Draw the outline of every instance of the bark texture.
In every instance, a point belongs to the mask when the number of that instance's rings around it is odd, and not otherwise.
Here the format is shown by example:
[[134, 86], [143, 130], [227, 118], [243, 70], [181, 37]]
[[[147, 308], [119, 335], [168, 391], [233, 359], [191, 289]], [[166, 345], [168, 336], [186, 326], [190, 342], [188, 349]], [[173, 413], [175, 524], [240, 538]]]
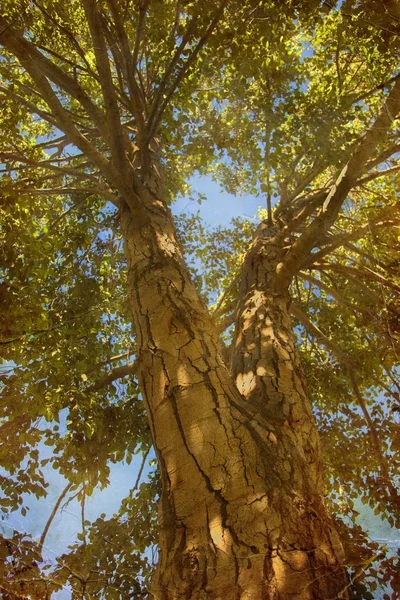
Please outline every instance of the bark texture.
[[233, 600], [314, 599], [345, 598], [346, 576], [341, 545], [323, 504], [321, 462], [318, 439], [295, 350], [288, 308], [289, 300], [287, 291], [266, 294], [272, 255], [266, 251], [265, 238], [259, 235], [244, 261], [242, 286], [232, 367], [234, 378], [222, 359], [215, 327], [193, 285], [176, 240], [172, 218], [161, 199], [159, 186], [150, 179], [134, 186], [140, 202], [136, 211], [126, 208], [121, 209], [121, 225], [125, 241], [128, 264], [128, 287], [138, 346], [137, 371], [161, 468], [163, 489], [160, 511], [161, 528], [159, 562], [153, 586], [154, 598], [158, 600], [187, 599]]

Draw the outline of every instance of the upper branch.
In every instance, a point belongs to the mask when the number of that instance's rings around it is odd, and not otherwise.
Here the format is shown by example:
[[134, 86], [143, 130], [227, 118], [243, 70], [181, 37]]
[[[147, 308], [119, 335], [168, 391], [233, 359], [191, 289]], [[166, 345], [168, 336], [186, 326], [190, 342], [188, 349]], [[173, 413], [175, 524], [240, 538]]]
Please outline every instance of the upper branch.
[[125, 153], [124, 138], [119, 111], [118, 102], [113, 83], [107, 49], [103, 33], [101, 22], [96, 5], [96, 0], [83, 0], [83, 4], [93, 43], [100, 83], [104, 99], [111, 151], [111, 154], [121, 172], [125, 171], [127, 164]]
[[322, 210], [317, 218], [309, 225], [301, 236], [296, 241], [277, 269], [277, 287], [286, 287], [303, 263], [319, 238], [326, 233], [335, 221], [342, 205], [351, 189], [356, 185], [361, 176], [368, 161], [373, 155], [378, 144], [391, 128], [393, 122], [397, 117], [400, 111], [400, 80], [397, 80], [375, 122], [362, 139], [331, 189], [326, 199]]
[[[140, 43], [140, 38], [136, 37], [135, 46], [133, 53], [131, 52], [128, 38], [117, 5], [116, 0], [107, 0], [114, 21], [122, 59], [122, 68], [128, 87], [137, 129], [137, 140], [139, 147], [143, 147], [144, 131], [144, 119], [143, 117], [146, 107], [143, 103], [143, 96], [135, 77], [138, 48], [135, 47]], [[139, 10], [138, 29], [140, 32], [143, 28], [143, 23], [149, 1]]]
[[201, 50], [206, 44], [211, 35], [215, 29], [222, 16], [228, 0], [223, 0], [214, 17], [203, 35], [199, 40], [195, 47], [179, 71], [175, 79], [171, 84], [169, 89], [166, 93], [164, 98], [151, 116], [149, 122], [147, 136], [149, 141], [159, 125], [161, 118], [171, 98], [185, 77], [189, 70], [196, 60]]
[[68, 94], [79, 102], [106, 141], [108, 138], [108, 131], [105, 125], [105, 115], [92, 101], [88, 95], [76, 80], [47, 58], [30, 42], [8, 24], [4, 17], [0, 16], [0, 43], [14, 54], [22, 64], [28, 61], [34, 63], [47, 78], [62, 89]]

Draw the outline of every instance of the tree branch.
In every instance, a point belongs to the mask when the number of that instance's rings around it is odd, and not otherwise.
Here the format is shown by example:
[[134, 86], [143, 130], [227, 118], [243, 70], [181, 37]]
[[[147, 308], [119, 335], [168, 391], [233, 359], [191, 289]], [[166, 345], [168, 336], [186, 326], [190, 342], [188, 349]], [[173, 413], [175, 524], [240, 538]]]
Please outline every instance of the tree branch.
[[110, 143], [111, 154], [119, 170], [123, 173], [126, 171], [128, 165], [125, 153], [125, 144], [117, 98], [112, 80], [111, 69], [99, 14], [97, 10], [96, 0], [82, 0], [93, 44], [100, 84], [102, 90], [108, 127], [108, 135]]
[[400, 203], [399, 205], [389, 206], [384, 209], [372, 220], [350, 232], [331, 236], [326, 238], [327, 245], [318, 252], [310, 255], [308, 264], [312, 264], [319, 261], [325, 256], [336, 249], [346, 244], [346, 242], [357, 240], [361, 238], [364, 234], [369, 233], [379, 227], [390, 225], [400, 220], [400, 214], [397, 219], [390, 216], [400, 207]]
[[58, 510], [61, 503], [73, 485], [74, 484], [70, 482], [64, 489], [61, 493], [55, 505], [54, 506], [52, 511], [43, 531], [39, 541], [39, 548], [38, 548], [40, 555], [42, 552], [45, 540], [52, 522]]
[[84, 392], [90, 392], [97, 391], [106, 387], [112, 383], [116, 380], [136, 373], [137, 367], [136, 361], [114, 368], [104, 375], [100, 377], [92, 384], [85, 388]]
[[341, 347], [331, 340], [315, 325], [311, 321], [305, 313], [298, 307], [292, 304], [291, 307], [291, 312], [295, 318], [335, 356], [342, 364], [348, 372], [354, 396], [361, 410], [368, 425], [369, 436], [378, 462], [382, 477], [389, 493], [390, 497], [397, 509], [400, 509], [400, 497], [390, 478], [387, 463], [387, 459], [382, 451], [379, 436], [359, 388], [352, 360], [341, 348]]
[[150, 141], [160, 122], [162, 116], [171, 98], [185, 77], [188, 71], [195, 61], [198, 55], [207, 42], [222, 16], [228, 0], [223, 0], [215, 16], [203, 35], [198, 42], [190, 55], [184, 64], [181, 68], [174, 81], [171, 85], [169, 90], [165, 95], [164, 99], [155, 113], [152, 119], [152, 122], [148, 124], [147, 139]]
[[384, 176], [390, 175], [400, 170], [400, 165], [397, 165], [385, 170], [377, 171], [360, 179], [356, 182], [356, 186], [360, 186], [368, 182]]
[[41, 75], [47, 77], [67, 93], [78, 101], [87, 113], [105, 140], [107, 140], [108, 132], [105, 126], [105, 116], [101, 110], [97, 107], [76, 80], [40, 53], [34, 45], [23, 37], [19, 32], [10, 27], [4, 18], [0, 16], [0, 28], [3, 28], [0, 34], [0, 43], [12, 52], [20, 61], [25, 66], [28, 61], [32, 62], [39, 68]]
[[388, 148], [380, 153], [373, 159], [369, 161], [366, 165], [366, 172], [373, 168], [377, 166], [388, 159], [395, 154], [400, 152], [400, 144], [393, 144]]
[[[29, 74], [37, 87], [42, 97], [51, 110], [56, 122], [58, 128], [66, 134], [72, 143], [74, 143], [90, 161], [94, 163], [99, 169], [121, 193], [125, 200], [133, 209], [138, 199], [124, 176], [125, 172], [115, 168], [113, 164], [77, 129], [69, 116], [66, 112], [43, 71], [42, 65], [37, 63], [36, 59], [18, 48], [19, 59], [22, 65]], [[16, 44], [10, 44], [11, 48]]]
[[[377, 281], [386, 286], [400, 293], [400, 286], [387, 279], [381, 275], [371, 270], [366, 267], [362, 268], [357, 268], [339, 264], [335, 263], [327, 263], [314, 263], [311, 267], [320, 270], [331, 270], [342, 273], [352, 275], [359, 277], [361, 276], [371, 280]], [[395, 311], [396, 314], [400, 314], [398, 311]]]
[[[135, 77], [135, 73], [137, 65], [137, 53], [136, 49], [137, 37], [133, 54], [131, 53], [129, 42], [117, 5], [116, 0], [106, 0], [109, 6], [114, 20], [122, 58], [122, 69], [128, 86], [133, 113], [135, 119], [137, 131], [137, 142], [139, 147], [143, 147], [144, 139], [144, 114], [146, 107], [142, 100], [144, 100]], [[139, 9], [139, 13], [138, 28], [141, 30], [149, 1], [144, 6]]]
[[198, 17], [193, 17], [184, 35], [180, 44], [176, 50], [168, 66], [158, 87], [157, 91], [148, 121], [148, 127], [149, 131], [153, 131], [153, 123], [154, 123], [162, 104], [166, 88], [173, 72], [185, 48], [188, 43]]
[[298, 274], [302, 279], [309, 282], [323, 290], [329, 295], [333, 297], [340, 304], [349, 308], [354, 312], [359, 312], [371, 318], [373, 313], [370, 311], [362, 308], [348, 301], [340, 294], [333, 288], [325, 284], [324, 282], [309, 275], [308, 275], [302, 271]]
[[323, 235], [327, 232], [334, 222], [350, 190], [355, 186], [363, 171], [365, 166], [379, 143], [391, 128], [393, 122], [397, 117], [400, 111], [400, 80], [396, 80], [395, 84], [388, 96], [384, 105], [373, 125], [365, 134], [342, 171], [327, 197], [320, 215], [309, 225], [301, 236], [296, 241], [277, 269], [277, 288], [286, 287], [318, 240]]

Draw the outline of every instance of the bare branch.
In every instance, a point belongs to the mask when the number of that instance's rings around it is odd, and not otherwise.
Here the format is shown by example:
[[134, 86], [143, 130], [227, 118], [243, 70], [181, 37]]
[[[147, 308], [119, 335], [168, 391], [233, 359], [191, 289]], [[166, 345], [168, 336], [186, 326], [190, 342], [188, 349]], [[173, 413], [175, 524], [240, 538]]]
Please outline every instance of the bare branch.
[[41, 555], [45, 540], [50, 527], [59, 508], [61, 503], [73, 485], [70, 481], [63, 490], [60, 495], [47, 521], [44, 529], [39, 541], [39, 551]]
[[97, 391], [106, 387], [118, 379], [131, 375], [136, 374], [137, 365], [136, 361], [114, 368], [104, 375], [100, 377], [92, 384], [85, 388], [85, 392]]
[[400, 165], [397, 165], [385, 170], [383, 170], [377, 171], [373, 173], [358, 180], [355, 185], [358, 186], [362, 185], [370, 181], [393, 174], [399, 171], [400, 169]]

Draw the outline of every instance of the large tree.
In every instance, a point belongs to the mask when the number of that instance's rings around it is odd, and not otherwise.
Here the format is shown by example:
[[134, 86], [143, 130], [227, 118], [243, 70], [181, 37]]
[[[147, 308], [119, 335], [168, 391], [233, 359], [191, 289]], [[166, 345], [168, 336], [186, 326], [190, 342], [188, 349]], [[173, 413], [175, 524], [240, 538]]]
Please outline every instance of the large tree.
[[[44, 436], [54, 450], [52, 464], [70, 481], [58, 504], [69, 494], [79, 494], [82, 504], [95, 487], [106, 485], [110, 464], [154, 446], [162, 487], [159, 492], [156, 478], [134, 488], [115, 519], [83, 525], [81, 540], [50, 577], [40, 572], [40, 556], [47, 529], [38, 543], [3, 539], [1, 549], [10, 566], [2, 587], [10, 597], [43, 597], [68, 580], [77, 597], [231, 599], [345, 599], [352, 593], [346, 566], [356, 564], [355, 580], [373, 561], [370, 555], [353, 541], [362, 534], [346, 529], [353, 497], [363, 495], [393, 525], [399, 512], [395, 457], [396, 429], [390, 422], [390, 409], [398, 407], [394, 367], [397, 355], [396, 246], [398, 155], [396, 120], [400, 110], [400, 82], [397, 69], [400, 8], [395, 0], [333, 3], [222, 1], [218, 3], [146, 0], [131, 3], [120, 0], [25, 1], [3, 0], [0, 20], [2, 120], [2, 214], [5, 236], [2, 339], [9, 371], [3, 378], [4, 451], [3, 513], [21, 506], [25, 493], [46, 494], [36, 443]], [[169, 206], [195, 172], [212, 174], [228, 191], [262, 193], [267, 205], [257, 228], [238, 220], [229, 229], [208, 233], [198, 218], [173, 219]], [[154, 542], [154, 501], [159, 493], [158, 560], [148, 593], [145, 550]], [[334, 524], [327, 511], [325, 489], [331, 491], [328, 499], [345, 518]], [[55, 423], [67, 408], [68, 419], [63, 436]], [[324, 480], [323, 457], [315, 417], [319, 419], [326, 465]], [[346, 560], [336, 527], [351, 550]], [[112, 547], [102, 548], [100, 539], [114, 540]]]

